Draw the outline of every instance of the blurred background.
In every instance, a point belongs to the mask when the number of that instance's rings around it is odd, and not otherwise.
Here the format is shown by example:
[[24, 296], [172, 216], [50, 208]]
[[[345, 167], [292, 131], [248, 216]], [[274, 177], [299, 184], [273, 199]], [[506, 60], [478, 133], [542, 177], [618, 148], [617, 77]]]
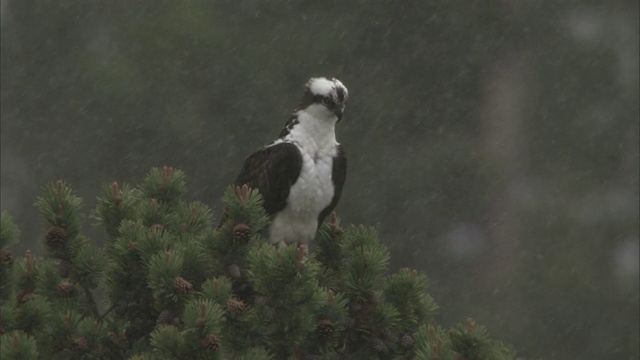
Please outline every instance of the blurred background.
[[[152, 166], [169, 165], [186, 171], [190, 198], [201, 200], [220, 213], [222, 192], [234, 179], [245, 156], [276, 137], [301, 96], [304, 83], [311, 76], [336, 76], [351, 91], [346, 113], [337, 130], [338, 139], [346, 148], [349, 161], [348, 179], [338, 211], [344, 224], [359, 223], [376, 226], [392, 253], [393, 268], [410, 267], [425, 271], [431, 280], [430, 292], [441, 308], [438, 321], [447, 326], [470, 317], [487, 326], [492, 335], [514, 345], [527, 359], [639, 359], [639, 6], [637, 1], [242, 1], [135, 1], [1, 0], [1, 208], [12, 214], [24, 233], [16, 252], [40, 248], [43, 222], [32, 204], [44, 184], [61, 178], [67, 180], [85, 200], [87, 212], [94, 207], [100, 185], [113, 180], [137, 184]], [[87, 219], [86, 234], [99, 243], [106, 236]]]

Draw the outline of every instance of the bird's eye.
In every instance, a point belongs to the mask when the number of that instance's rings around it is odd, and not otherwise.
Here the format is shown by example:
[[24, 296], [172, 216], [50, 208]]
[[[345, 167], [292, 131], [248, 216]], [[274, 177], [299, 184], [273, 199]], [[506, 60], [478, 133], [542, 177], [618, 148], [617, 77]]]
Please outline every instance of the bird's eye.
[[332, 99], [331, 99], [327, 97], [326, 97], [322, 99], [322, 103], [326, 105], [327, 106], [331, 106], [333, 104]]

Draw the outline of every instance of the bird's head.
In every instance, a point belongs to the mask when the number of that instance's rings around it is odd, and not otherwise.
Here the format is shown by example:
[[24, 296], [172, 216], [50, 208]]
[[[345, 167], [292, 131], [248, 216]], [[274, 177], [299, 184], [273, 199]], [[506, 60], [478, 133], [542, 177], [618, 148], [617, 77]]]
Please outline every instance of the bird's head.
[[325, 115], [331, 117], [335, 116], [339, 122], [343, 113], [348, 96], [348, 90], [340, 81], [334, 78], [330, 79], [324, 77], [310, 78], [305, 87], [305, 92], [299, 109], [306, 109], [309, 111], [317, 112], [319, 116]]

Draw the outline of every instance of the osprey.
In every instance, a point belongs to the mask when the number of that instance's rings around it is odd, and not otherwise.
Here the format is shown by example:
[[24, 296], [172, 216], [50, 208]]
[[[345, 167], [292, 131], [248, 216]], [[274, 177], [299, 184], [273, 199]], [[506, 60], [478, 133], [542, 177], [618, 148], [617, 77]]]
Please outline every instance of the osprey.
[[245, 160], [239, 175], [234, 182], [235, 186], [247, 185], [259, 191], [264, 199], [264, 207], [271, 220], [269, 231], [270, 242], [281, 247], [291, 243], [307, 244], [313, 239], [318, 228], [326, 216], [331, 213], [339, 201], [345, 180], [347, 163], [344, 150], [335, 138], [335, 124], [341, 120], [348, 94], [347, 88], [338, 80], [320, 77], [311, 79], [306, 83], [301, 102], [285, 125], [279, 137], [274, 142], [259, 149]]

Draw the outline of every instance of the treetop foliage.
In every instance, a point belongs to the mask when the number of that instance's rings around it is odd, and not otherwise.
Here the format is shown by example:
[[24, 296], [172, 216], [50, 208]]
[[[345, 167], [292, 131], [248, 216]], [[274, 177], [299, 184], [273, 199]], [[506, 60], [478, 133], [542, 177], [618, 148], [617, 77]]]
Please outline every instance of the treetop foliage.
[[293, 244], [279, 249], [265, 239], [268, 222], [259, 193], [246, 187], [228, 188], [223, 198], [226, 210], [218, 227], [214, 227], [212, 211], [199, 201], [185, 202], [185, 173], [166, 167], [153, 169], [139, 186], [119, 185], [116, 181], [104, 186], [92, 217], [106, 230], [107, 242], [99, 247], [81, 235], [81, 199], [75, 196], [69, 185], [61, 181], [45, 186], [35, 203], [45, 219], [44, 257], [35, 257], [29, 252], [14, 261], [6, 246], [16, 241], [19, 233], [8, 214], [2, 213], [2, 298], [0, 327], [2, 359], [35, 359], [47, 354], [60, 359], [457, 359], [514, 359], [515, 351], [490, 338], [486, 330], [471, 319], [446, 331], [433, 321], [438, 307], [426, 291], [428, 283], [426, 275], [406, 268], [389, 275], [389, 250], [379, 242], [377, 232], [372, 227], [350, 225], [342, 228], [335, 214], [320, 229], [312, 250]]

